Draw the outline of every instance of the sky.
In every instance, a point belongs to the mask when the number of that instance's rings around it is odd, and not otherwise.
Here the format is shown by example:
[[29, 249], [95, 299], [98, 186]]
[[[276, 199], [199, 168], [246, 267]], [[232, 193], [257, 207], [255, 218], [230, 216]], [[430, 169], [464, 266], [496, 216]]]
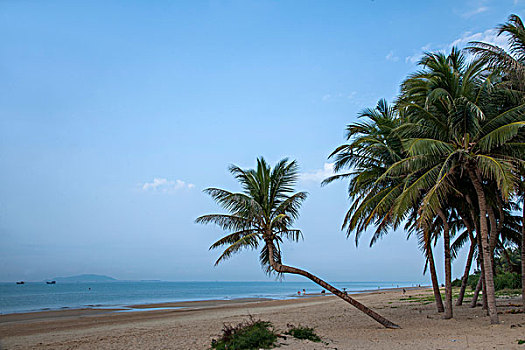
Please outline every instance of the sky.
[[[297, 189], [310, 192], [295, 226], [303, 231], [304, 241], [283, 245], [283, 261], [333, 281], [407, 281], [429, 284], [429, 275], [423, 275], [424, 260], [414, 237], [408, 239], [402, 230], [388, 234], [370, 249], [368, 233], [364, 233], [358, 246], [340, 230], [349, 202], [344, 181], [321, 187], [320, 181], [331, 174], [330, 152], [344, 142], [344, 126], [355, 121], [359, 110], [375, 106], [380, 97], [393, 101], [405, 76], [417, 69], [416, 63], [424, 51], [449, 50], [453, 45], [464, 46], [469, 40], [484, 40], [503, 45], [504, 39], [496, 37], [493, 28], [512, 14], [525, 15], [525, 0], [410, 1], [363, 0], [357, 1], [74, 1], [5, 1], [0, 2], [0, 75], [0, 281], [33, 280], [88, 273], [102, 274], [125, 280], [156, 279], [175, 281], [273, 281], [260, 268], [257, 252], [245, 251], [214, 268], [214, 261], [221, 252], [207, 249], [223, 233], [217, 228], [193, 223], [199, 215], [222, 212], [202, 190], [210, 186], [236, 191], [241, 190], [227, 170], [231, 163], [250, 169], [261, 155], [272, 164], [285, 157], [297, 160], [302, 170]], [[461, 276], [466, 252], [461, 254], [453, 266], [454, 277]], [[443, 276], [442, 251], [439, 241], [436, 253], [439, 276]]]

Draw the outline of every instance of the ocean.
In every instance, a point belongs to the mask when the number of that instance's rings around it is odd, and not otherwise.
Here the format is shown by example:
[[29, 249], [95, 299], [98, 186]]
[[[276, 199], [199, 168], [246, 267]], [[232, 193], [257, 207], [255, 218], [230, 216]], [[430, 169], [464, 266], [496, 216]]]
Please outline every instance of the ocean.
[[[43, 282], [27, 282], [21, 286], [14, 283], [0, 283], [0, 313], [4, 314], [24, 312], [81, 308], [107, 308], [138, 304], [147, 304], [169, 302], [203, 300], [225, 300], [243, 298], [257, 298], [284, 299], [297, 297], [297, 291], [305, 289], [307, 293], [320, 293], [321, 287], [308, 281], [300, 282], [182, 282], [131, 281], [127, 282], [67, 283], [47, 284]], [[340, 289], [344, 288], [348, 291], [355, 292], [400, 287], [410, 287], [418, 284], [410, 282], [338, 282], [333, 284]]]

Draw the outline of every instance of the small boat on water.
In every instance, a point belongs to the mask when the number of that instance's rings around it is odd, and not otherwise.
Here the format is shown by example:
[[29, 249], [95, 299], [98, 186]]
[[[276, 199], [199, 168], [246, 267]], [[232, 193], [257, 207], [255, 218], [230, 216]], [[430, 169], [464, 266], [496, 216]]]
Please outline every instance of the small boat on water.
[[23, 281], [17, 281], [16, 284], [21, 285], [26, 283]]
[[46, 284], [56, 284], [56, 281], [46, 281]]

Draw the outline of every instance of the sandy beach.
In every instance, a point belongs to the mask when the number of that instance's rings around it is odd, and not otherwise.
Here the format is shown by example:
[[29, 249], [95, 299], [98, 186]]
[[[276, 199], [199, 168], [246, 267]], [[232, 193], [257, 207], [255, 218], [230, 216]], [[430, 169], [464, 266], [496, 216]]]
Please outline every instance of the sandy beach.
[[144, 311], [95, 310], [91, 309], [55, 311], [0, 316], [1, 349], [208, 349], [212, 339], [218, 336], [224, 323], [236, 323], [246, 319], [250, 316], [271, 321], [279, 331], [285, 332], [287, 324], [304, 325], [314, 327], [325, 343], [301, 341], [288, 337], [279, 339], [280, 348], [291, 349], [523, 349], [525, 345], [518, 345], [518, 339], [525, 339], [525, 317], [523, 313], [513, 314], [512, 310], [517, 310], [521, 299], [499, 299], [498, 304], [501, 315], [501, 325], [490, 325], [489, 320], [482, 308], [470, 309], [467, 305], [455, 308], [454, 320], [445, 320], [435, 311], [434, 304], [428, 301], [431, 291], [427, 289], [410, 289], [404, 296], [401, 290], [396, 290], [359, 294], [354, 297], [403, 327], [398, 330], [384, 329], [374, 321], [334, 296], [320, 296], [287, 300], [242, 299], [230, 301], [189, 302], [133, 306]]

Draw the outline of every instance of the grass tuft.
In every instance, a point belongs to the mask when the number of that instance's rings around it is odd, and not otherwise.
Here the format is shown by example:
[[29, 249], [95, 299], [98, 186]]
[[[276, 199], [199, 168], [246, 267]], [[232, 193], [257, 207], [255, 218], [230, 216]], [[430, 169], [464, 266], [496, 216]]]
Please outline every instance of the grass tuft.
[[315, 333], [314, 328], [307, 327], [301, 326], [295, 326], [291, 324], [288, 324], [288, 330], [285, 334], [293, 336], [294, 338], [301, 339], [306, 339], [315, 342], [320, 342], [322, 341], [320, 337]]
[[277, 335], [274, 330], [272, 323], [268, 321], [256, 320], [251, 315], [249, 320], [240, 323], [236, 325], [232, 325], [224, 324], [221, 337], [217, 340], [213, 338], [211, 348], [219, 350], [233, 350], [270, 349], [274, 346], [277, 339]]

